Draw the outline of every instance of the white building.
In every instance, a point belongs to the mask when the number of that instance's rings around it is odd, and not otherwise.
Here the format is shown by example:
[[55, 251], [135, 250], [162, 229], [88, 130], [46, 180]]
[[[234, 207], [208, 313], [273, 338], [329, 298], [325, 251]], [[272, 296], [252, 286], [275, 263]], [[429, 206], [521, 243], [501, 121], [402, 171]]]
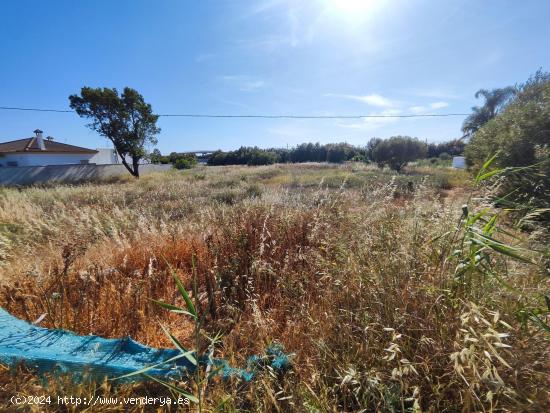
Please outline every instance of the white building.
[[454, 156], [452, 162], [452, 167], [458, 169], [465, 169], [466, 167], [465, 157], [463, 156]]
[[90, 158], [90, 163], [97, 164], [117, 164], [121, 163], [117, 154], [114, 149], [104, 148], [100, 148], [96, 149], [97, 153]]
[[57, 165], [80, 164], [115, 164], [119, 162], [113, 149], [101, 149], [95, 150], [62, 143], [54, 141], [51, 137], [44, 139], [42, 130], [36, 129], [34, 137], [27, 138], [1, 143], [0, 144], [0, 167], [38, 166]]

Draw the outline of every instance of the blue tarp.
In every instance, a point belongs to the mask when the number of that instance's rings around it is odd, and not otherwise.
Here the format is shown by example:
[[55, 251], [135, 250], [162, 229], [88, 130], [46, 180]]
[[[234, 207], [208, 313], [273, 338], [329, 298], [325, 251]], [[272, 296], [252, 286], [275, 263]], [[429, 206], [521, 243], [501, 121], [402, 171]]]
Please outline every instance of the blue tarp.
[[[117, 339], [107, 339], [97, 336], [80, 336], [65, 330], [47, 329], [30, 324], [17, 318], [0, 308], [0, 363], [12, 366], [22, 363], [40, 373], [70, 373], [78, 375], [85, 373], [92, 378], [98, 379], [119, 377], [165, 361], [181, 354], [178, 349], [158, 349], [145, 346], [129, 338]], [[215, 373], [224, 379], [237, 378], [250, 382], [260, 370], [267, 368], [280, 372], [290, 367], [290, 355], [285, 353], [281, 345], [273, 344], [266, 349], [265, 355], [261, 356], [254, 355], [248, 358], [246, 368], [235, 368], [230, 366], [226, 360], [201, 357], [199, 363], [203, 365], [211, 364]], [[147, 374], [152, 376], [177, 377], [193, 371], [195, 366], [183, 357], [164, 365], [148, 371]], [[143, 379], [143, 376], [133, 376], [132, 380]]]
[[[167, 360], [180, 354], [177, 349], [158, 349], [145, 346], [129, 338], [117, 339], [107, 339], [96, 336], [80, 336], [64, 330], [47, 329], [30, 324], [17, 318], [0, 308], [0, 362], [12, 366], [22, 362], [41, 373], [49, 372], [56, 373], [87, 373], [94, 377], [118, 377]], [[184, 369], [194, 370], [194, 366], [184, 358], [180, 358], [164, 368], [158, 368], [148, 371], [148, 375], [161, 376], [168, 376], [178, 373], [182, 373]]]

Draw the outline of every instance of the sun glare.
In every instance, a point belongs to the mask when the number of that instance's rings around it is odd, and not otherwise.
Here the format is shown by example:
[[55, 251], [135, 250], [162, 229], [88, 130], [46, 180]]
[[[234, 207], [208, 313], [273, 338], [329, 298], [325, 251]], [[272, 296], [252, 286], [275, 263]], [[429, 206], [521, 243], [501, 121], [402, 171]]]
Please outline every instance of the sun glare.
[[370, 0], [329, 0], [335, 10], [345, 13], [359, 13], [367, 11], [372, 8], [374, 2], [376, 1]]
[[332, 16], [341, 18], [351, 23], [362, 21], [372, 18], [381, 7], [384, 0], [322, 0], [324, 5], [325, 11]]

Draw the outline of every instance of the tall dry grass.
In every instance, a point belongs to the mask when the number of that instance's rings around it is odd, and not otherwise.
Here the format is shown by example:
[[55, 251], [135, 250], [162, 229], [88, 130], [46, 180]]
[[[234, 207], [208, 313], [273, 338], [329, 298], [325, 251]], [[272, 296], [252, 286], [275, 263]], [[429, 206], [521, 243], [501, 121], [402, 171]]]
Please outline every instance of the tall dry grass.
[[[207, 389], [205, 406], [212, 411], [396, 411], [544, 411], [549, 409], [549, 337], [518, 317], [540, 291], [549, 290], [540, 268], [495, 256], [493, 269], [506, 278], [506, 286], [493, 277], [478, 277], [466, 286], [454, 277], [454, 265], [441, 263], [454, 247], [453, 237], [443, 235], [455, 229], [463, 200], [465, 176], [439, 170], [422, 169], [400, 176], [363, 166], [274, 165], [266, 168], [220, 167], [151, 176], [136, 182], [3, 190], [0, 199], [0, 225], [3, 286], [0, 295], [1, 306], [30, 321], [45, 313], [44, 325], [112, 337], [127, 335], [150, 345], [171, 346], [156, 321], [160, 320], [185, 344], [191, 344], [192, 324], [152, 304], [150, 297], [181, 305], [169, 271], [173, 267], [191, 291], [193, 264], [196, 268], [200, 311], [208, 314], [204, 328], [213, 334], [224, 333], [215, 355], [241, 366], [250, 354], [262, 353], [267, 345], [276, 341], [294, 354], [292, 370], [283, 375], [265, 373], [250, 384], [215, 381]], [[29, 372], [20, 369], [18, 377], [28, 377], [33, 386], [2, 373], [3, 407], [10, 408], [6, 396], [17, 391], [41, 394], [46, 391]], [[94, 392], [94, 385], [72, 385], [56, 380], [51, 392]], [[105, 394], [163, 392], [155, 386], [144, 385], [127, 389], [100, 388]]]

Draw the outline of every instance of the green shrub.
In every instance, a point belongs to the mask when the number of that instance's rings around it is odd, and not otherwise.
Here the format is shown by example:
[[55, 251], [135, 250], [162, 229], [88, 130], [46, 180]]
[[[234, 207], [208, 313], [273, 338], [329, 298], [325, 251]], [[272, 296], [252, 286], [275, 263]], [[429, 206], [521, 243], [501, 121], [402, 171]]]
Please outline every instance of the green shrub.
[[277, 157], [274, 153], [266, 151], [258, 151], [251, 153], [246, 165], [256, 166], [263, 165], [268, 165], [273, 164], [277, 161]]
[[339, 144], [334, 144], [326, 145], [327, 150], [327, 154], [326, 161], [333, 163], [342, 163], [350, 159], [354, 156], [353, 153], [353, 147], [344, 143]]
[[179, 158], [181, 159], [177, 159], [173, 165], [177, 170], [189, 169], [193, 168], [196, 164], [196, 159], [186, 158]]
[[434, 186], [439, 189], [444, 190], [449, 190], [453, 188], [453, 186], [448, 176], [443, 174], [439, 174], [434, 176]]
[[168, 156], [163, 156], [159, 150], [155, 148], [151, 154], [149, 154], [149, 159], [151, 163], [156, 164], [166, 164], [170, 163], [170, 160]]
[[202, 173], [196, 173], [192, 175], [193, 179], [197, 181], [202, 181], [206, 179], [206, 174]]
[[528, 211], [550, 208], [550, 74], [539, 71], [520, 87], [516, 96], [501, 114], [491, 120], [477, 131], [466, 148], [466, 159], [469, 165], [478, 168], [492, 155], [497, 154], [493, 165], [502, 168], [524, 167], [532, 166], [528, 169], [524, 169], [519, 173], [510, 169], [503, 172], [500, 177], [498, 196], [506, 196], [505, 206]]
[[446, 153], [451, 156], [455, 156], [462, 155], [465, 147], [465, 141], [462, 139], [454, 139], [449, 141], [437, 143], [432, 143], [428, 144], [428, 151], [427, 156], [430, 158], [434, 158], [439, 157], [442, 153]]
[[196, 155], [192, 153], [182, 153], [172, 152], [169, 156], [169, 161], [173, 164], [176, 169], [189, 169], [195, 166], [198, 162]]
[[392, 169], [399, 172], [407, 163], [418, 159], [425, 158], [427, 153], [427, 145], [416, 138], [412, 138], [407, 136], [395, 136], [385, 140], [381, 141], [376, 145], [372, 151], [372, 157], [379, 167], [386, 165]]
[[498, 156], [495, 160], [495, 165], [502, 167], [532, 165], [545, 159], [549, 156], [543, 149], [549, 145], [550, 141], [550, 73], [538, 72], [520, 87], [517, 95], [502, 113], [490, 121], [477, 131], [466, 148], [465, 154], [469, 165], [479, 168], [489, 157], [498, 152]]
[[262, 188], [257, 184], [252, 184], [247, 187], [245, 191], [245, 195], [249, 198], [259, 198], [262, 196], [263, 192]]
[[228, 205], [234, 205], [238, 199], [238, 195], [236, 191], [232, 190], [228, 190], [220, 192], [214, 195], [213, 198], [216, 202]]

